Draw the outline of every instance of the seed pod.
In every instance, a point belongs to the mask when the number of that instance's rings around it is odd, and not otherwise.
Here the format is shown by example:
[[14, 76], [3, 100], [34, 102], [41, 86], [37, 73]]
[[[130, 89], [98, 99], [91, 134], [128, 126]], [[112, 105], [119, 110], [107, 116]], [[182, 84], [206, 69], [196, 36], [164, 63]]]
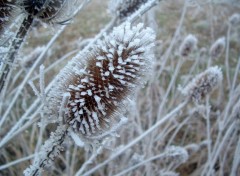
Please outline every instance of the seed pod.
[[6, 25], [10, 23], [15, 13], [15, 6], [14, 8], [15, 1], [11, 0], [0, 0], [0, 34], [2, 34], [3, 33], [6, 26]]
[[234, 27], [238, 26], [240, 23], [240, 14], [236, 13], [232, 15], [229, 19], [229, 23]]
[[49, 94], [49, 112], [52, 117], [57, 117], [63, 94], [67, 92], [70, 96], [65, 117], [65, 122], [69, 124], [72, 129], [83, 136], [88, 137], [101, 135], [103, 133], [114, 126], [119, 120], [122, 115], [122, 110], [126, 101], [131, 98], [138, 88], [138, 87], [144, 83], [144, 79], [150, 70], [151, 70], [152, 56], [149, 49], [153, 46], [153, 42], [155, 38], [154, 32], [149, 28], [144, 29], [142, 23], [133, 28], [129, 23], [116, 27], [110, 36], [106, 36], [103, 40], [98, 42], [91, 51], [88, 51], [77, 56], [71, 61], [67, 65], [58, 75], [56, 84]]
[[196, 48], [198, 40], [197, 39], [194, 35], [190, 34], [184, 39], [184, 40], [181, 45], [180, 48], [180, 54], [182, 57], [186, 57]]
[[206, 95], [210, 93], [219, 85], [223, 78], [221, 69], [217, 66], [215, 66], [209, 68], [195, 77], [182, 91], [181, 89], [182, 94], [188, 97], [193, 101], [197, 103], [201, 102], [206, 96]]
[[213, 45], [211, 46], [210, 50], [210, 54], [212, 58], [216, 58], [215, 59], [220, 57], [224, 51], [225, 47], [225, 42], [226, 44], [225, 39], [225, 37], [220, 37], [222, 38], [217, 39]]
[[[31, 15], [45, 22], [50, 23], [61, 23], [62, 21], [69, 20], [70, 18], [67, 11], [71, 10], [68, 5], [70, 5], [69, 4], [67, 0], [24, 0], [22, 4], [19, 6], [22, 6], [27, 14]], [[70, 3], [72, 7], [77, 4], [74, 4], [75, 1], [74, 1]], [[71, 11], [71, 14], [73, 14], [73, 11]]]
[[111, 0], [109, 4], [109, 8], [111, 13], [116, 14], [117, 12], [117, 16], [121, 19], [123, 19], [129, 16], [135, 12], [144, 4], [149, 0], [116, 0]]

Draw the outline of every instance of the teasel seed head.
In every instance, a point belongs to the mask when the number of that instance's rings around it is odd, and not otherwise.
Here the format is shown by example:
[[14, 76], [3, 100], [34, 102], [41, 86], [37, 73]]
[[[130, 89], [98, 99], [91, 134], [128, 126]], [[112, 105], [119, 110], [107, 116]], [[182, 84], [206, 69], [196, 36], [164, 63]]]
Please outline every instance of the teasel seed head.
[[15, 0], [0, 0], [0, 35], [5, 31], [5, 27], [11, 22], [13, 17], [15, 16], [16, 8], [14, 5], [15, 4]]
[[186, 149], [182, 147], [178, 146], [169, 146], [165, 149], [164, 154], [164, 160], [165, 160], [164, 162], [168, 163], [172, 163], [181, 164], [187, 161], [189, 157], [189, 155]]
[[103, 40], [99, 41], [94, 45], [92, 50], [82, 53], [71, 60], [61, 71], [57, 78], [56, 84], [50, 92], [48, 96], [49, 104], [49, 111], [52, 117], [58, 117], [59, 109], [63, 95], [66, 92], [70, 94], [69, 101], [66, 108], [65, 123], [69, 124], [73, 131], [87, 138], [100, 136], [117, 124], [121, 117], [124, 108], [129, 99], [133, 96], [139, 86], [144, 85], [144, 80], [151, 70], [152, 66], [153, 56], [151, 53], [151, 49], [154, 45], [155, 35], [152, 29], [148, 28], [143, 29], [143, 23], [133, 27], [128, 23], [127, 23], [115, 28], [109, 36], [105, 36]]
[[216, 58], [215, 59], [220, 57], [224, 51], [225, 49], [226, 42], [225, 37], [220, 37], [222, 38], [217, 39], [213, 45], [211, 46], [210, 51], [210, 55], [212, 58]]
[[121, 20], [126, 18], [138, 10], [141, 6], [147, 2], [149, 1], [147, 0], [116, 0], [111, 0], [109, 4], [109, 8], [110, 12], [117, 15]]
[[182, 57], [186, 57], [190, 55], [197, 46], [198, 39], [197, 41], [197, 39], [194, 35], [190, 34], [184, 39], [184, 40], [181, 45], [180, 48], [180, 54]]
[[209, 68], [195, 77], [186, 87], [181, 90], [182, 94], [186, 96], [191, 100], [197, 103], [201, 102], [206, 96], [206, 95], [211, 93], [222, 81], [223, 77], [221, 69], [217, 66], [215, 66]]
[[240, 23], [240, 14], [236, 13], [232, 15], [229, 19], [229, 23], [234, 27], [238, 26]]
[[31, 15], [47, 23], [62, 23], [70, 19], [70, 17], [66, 14], [64, 18], [64, 14], [69, 10], [69, 4], [75, 5], [74, 3], [75, 1], [68, 3], [67, 0], [23, 0], [23, 1], [20, 5], [24, 10], [27, 14]]

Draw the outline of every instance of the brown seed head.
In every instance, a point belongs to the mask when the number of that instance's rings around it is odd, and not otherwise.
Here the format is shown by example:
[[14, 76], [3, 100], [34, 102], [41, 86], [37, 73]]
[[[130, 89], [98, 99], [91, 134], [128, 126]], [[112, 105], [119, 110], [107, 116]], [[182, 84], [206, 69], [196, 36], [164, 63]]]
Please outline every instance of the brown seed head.
[[98, 136], [118, 122], [121, 116], [122, 109], [126, 100], [134, 94], [138, 87], [144, 83], [143, 79], [144, 79], [150, 70], [153, 57], [150, 52], [155, 36], [150, 28], [143, 29], [142, 23], [132, 28], [129, 23], [128, 23], [119, 27], [115, 28], [113, 32], [103, 40], [98, 42], [98, 44], [94, 46], [92, 50], [82, 54], [76, 57], [62, 70], [57, 79], [57, 83], [50, 93], [49, 97], [50, 101], [49, 107], [53, 115], [58, 114], [58, 110], [63, 94], [67, 92], [70, 93], [70, 98], [67, 106], [67, 110], [65, 116], [65, 120], [71, 127], [74, 131], [79, 133], [84, 136]]

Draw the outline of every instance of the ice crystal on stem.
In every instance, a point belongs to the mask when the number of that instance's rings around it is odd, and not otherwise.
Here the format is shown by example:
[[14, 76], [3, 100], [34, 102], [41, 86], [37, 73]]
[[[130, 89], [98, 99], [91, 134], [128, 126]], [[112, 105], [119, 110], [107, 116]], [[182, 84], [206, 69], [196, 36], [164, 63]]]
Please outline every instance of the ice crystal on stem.
[[32, 165], [24, 171], [24, 175], [27, 176], [35, 176], [40, 175], [42, 169], [46, 167], [50, 167], [55, 158], [58, 156], [63, 149], [63, 147], [62, 145], [64, 141], [66, 134], [66, 126], [59, 126], [55, 132], [51, 134], [50, 138], [49, 138], [41, 148], [39, 153], [38, 154], [35, 158]]

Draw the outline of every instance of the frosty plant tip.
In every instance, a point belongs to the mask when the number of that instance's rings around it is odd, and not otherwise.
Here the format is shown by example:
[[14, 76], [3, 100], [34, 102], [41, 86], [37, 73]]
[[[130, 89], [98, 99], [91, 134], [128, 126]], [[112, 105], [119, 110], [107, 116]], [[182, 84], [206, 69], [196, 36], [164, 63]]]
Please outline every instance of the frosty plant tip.
[[181, 89], [182, 94], [186, 96], [191, 100], [197, 103], [201, 102], [206, 96], [208, 94], [212, 92], [222, 81], [223, 77], [221, 69], [217, 66], [215, 66], [209, 68], [195, 77], [185, 88]]

